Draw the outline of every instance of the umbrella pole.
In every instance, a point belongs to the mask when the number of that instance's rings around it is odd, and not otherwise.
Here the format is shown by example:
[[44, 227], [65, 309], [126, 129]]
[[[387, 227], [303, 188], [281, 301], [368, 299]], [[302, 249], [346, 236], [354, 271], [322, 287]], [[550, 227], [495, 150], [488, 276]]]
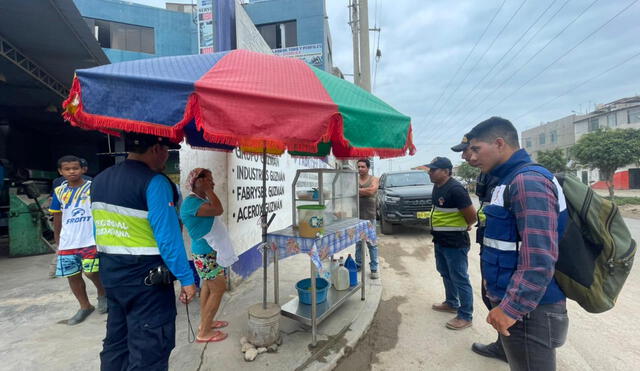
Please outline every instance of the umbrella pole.
[[263, 192], [262, 197], [262, 209], [261, 216], [262, 234], [263, 256], [263, 309], [267, 309], [267, 269], [268, 261], [267, 252], [268, 254], [267, 245], [267, 231], [268, 227], [267, 220], [266, 195], [266, 164], [267, 160], [266, 149], [266, 143], [263, 151], [262, 162], [263, 160], [262, 169], [262, 188]]

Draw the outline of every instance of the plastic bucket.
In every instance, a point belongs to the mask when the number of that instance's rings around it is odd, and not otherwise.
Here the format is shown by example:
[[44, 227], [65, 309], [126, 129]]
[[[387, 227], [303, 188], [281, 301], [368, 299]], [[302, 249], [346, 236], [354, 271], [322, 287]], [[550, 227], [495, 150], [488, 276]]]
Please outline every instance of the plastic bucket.
[[[297, 282], [296, 287], [299, 297], [299, 302], [303, 304], [311, 305], [311, 282], [310, 278], [306, 278]], [[329, 283], [326, 279], [322, 278], [316, 278], [316, 304], [323, 303], [327, 298], [327, 292], [329, 287]]]
[[315, 238], [319, 234], [324, 233], [324, 215], [325, 205], [301, 205], [297, 207], [299, 235], [306, 238]]

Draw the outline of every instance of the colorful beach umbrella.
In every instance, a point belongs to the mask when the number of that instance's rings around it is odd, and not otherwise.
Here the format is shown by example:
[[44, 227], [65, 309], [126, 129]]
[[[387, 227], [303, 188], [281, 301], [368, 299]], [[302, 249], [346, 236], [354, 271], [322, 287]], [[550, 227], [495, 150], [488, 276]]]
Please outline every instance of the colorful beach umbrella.
[[394, 157], [416, 152], [412, 140], [410, 119], [373, 95], [349, 82], [310, 66], [300, 60], [240, 50], [212, 54], [168, 57], [138, 60], [107, 65], [76, 71], [70, 95], [64, 103], [63, 117], [78, 127], [116, 134], [121, 130], [165, 136], [179, 143], [185, 137], [190, 145], [197, 147], [212, 147], [229, 151], [237, 146], [248, 152], [262, 152], [265, 147], [269, 153], [279, 154], [287, 150], [293, 155], [326, 156], [331, 150], [337, 158], [371, 157]]

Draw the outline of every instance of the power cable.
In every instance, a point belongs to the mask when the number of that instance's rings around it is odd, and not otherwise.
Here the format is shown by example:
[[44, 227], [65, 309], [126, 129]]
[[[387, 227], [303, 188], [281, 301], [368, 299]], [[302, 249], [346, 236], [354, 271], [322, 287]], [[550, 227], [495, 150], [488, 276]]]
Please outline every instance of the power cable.
[[511, 97], [512, 97], [524, 87], [541, 75], [551, 67], [574, 50], [585, 41], [598, 32], [610, 23], [616, 18], [640, 0], [634, 0], [631, 2], [618, 12], [612, 17], [585, 37], [563, 54], [561, 55], [549, 64], [538, 73], [521, 85], [515, 90], [510, 93], [497, 103], [478, 116], [480, 117], [484, 116], [488, 112], [492, 111], [496, 107]]
[[552, 0], [550, 4], [546, 8], [530, 25], [520, 36], [512, 45], [485, 74], [476, 84], [459, 102], [452, 111], [454, 112], [441, 124], [444, 126], [451, 121], [459, 114], [459, 110], [466, 101], [467, 97], [477, 90], [477, 89], [494, 70], [503, 60], [519, 43], [525, 36], [559, 0]]
[[[528, 0], [524, 0], [516, 10], [511, 16], [507, 22], [491, 41], [490, 45], [486, 48], [484, 52], [476, 62], [469, 70], [469, 71], [465, 76], [458, 84], [454, 90], [447, 98], [445, 102], [440, 108], [439, 113], [441, 109], [445, 107], [447, 104], [453, 97], [456, 91], [458, 91], [464, 82], [482, 60], [498, 39], [520, 11], [527, 1]], [[447, 135], [453, 130], [455, 130], [455, 127], [449, 127], [444, 134], [439, 134], [438, 137], [441, 137]], [[419, 133], [415, 136], [420, 137], [425, 136], [429, 134], [427, 131], [423, 133]], [[439, 126], [443, 126], [441, 123]]]
[[495, 88], [493, 89], [482, 99], [474, 106], [470, 109], [469, 109], [467, 114], [462, 117], [465, 119], [469, 116], [470, 112], [472, 112], [503, 86], [513, 78], [516, 74], [522, 70], [543, 51], [555, 40], [561, 35], [590, 9], [600, 0], [595, 0], [590, 4], [581, 12], [575, 17], [564, 27], [549, 40], [544, 46], [534, 53], [534, 55], [530, 57], [519, 67], [515, 70]]
[[[514, 60], [524, 51], [531, 42], [541, 31], [545, 29], [548, 24], [557, 16], [571, 0], [566, 0], [545, 23], [532, 34], [526, 42], [522, 44], [522, 46], [508, 61], [504, 63], [505, 67], [511, 65]], [[490, 78], [486, 85], [490, 86], [491, 84], [499, 74], [499, 73]], [[479, 90], [468, 100], [471, 102], [482, 92]], [[455, 114], [458, 115], [459, 111]]]
[[480, 57], [476, 61], [474, 65], [470, 68], [468, 72], [464, 77], [458, 84], [445, 101], [441, 107], [445, 107], [447, 104], [459, 89], [473, 71], [482, 60], [498, 39], [520, 11], [525, 4], [529, 0], [523, 0], [521, 4], [511, 16], [505, 25], [500, 30], [496, 35]]
[[[376, 0], [374, 6], [374, 22], [373, 29], [369, 30], [372, 31], [376, 32], [378, 28], [378, 13], [379, 5], [378, 0]], [[374, 39], [373, 43], [370, 47], [370, 52], [371, 56], [370, 57], [372, 61], [375, 59], [375, 36]]]
[[[458, 68], [452, 77], [448, 82], [445, 88], [437, 99], [431, 110], [427, 115], [425, 119], [426, 122], [430, 122], [428, 120], [431, 115], [435, 109], [445, 93], [448, 89], [452, 82], [457, 78], [458, 74], [466, 63], [475, 50], [479, 43], [482, 39], [493, 23], [505, 4], [507, 0], [503, 0], [501, 4], [498, 8], [489, 22], [479, 37], [470, 51], [465, 58], [462, 64]], [[435, 117], [439, 113], [442, 107], [436, 112]]]
[[381, 35], [381, 27], [379, 27], [378, 22], [379, 4], [378, 0], [376, 0], [375, 5], [374, 30], [375, 29], [377, 33], [377, 42], [373, 52], [372, 50], [372, 58], [375, 62], [374, 69], [372, 85], [372, 91], [374, 91], [376, 83], [379, 60], [380, 59], [377, 54], [379, 50], [379, 47]]
[[627, 63], [640, 55], [640, 51], [633, 55], [619, 63], [618, 63], [613, 66], [590, 78], [585, 80], [577, 85], [571, 88], [549, 100], [531, 109], [525, 113], [517, 117], [515, 121], [517, 121], [522, 118], [531, 113], [541, 108], [566, 95], [572, 91], [600, 77], [621, 66]]
[[381, 35], [381, 28], [379, 28], [377, 37], [378, 36], [376, 48], [375, 63], [374, 74], [373, 79], [372, 90], [374, 90], [376, 83], [377, 77], [377, 73], [380, 56], [377, 54], [379, 50], [379, 46]]
[[[567, 29], [588, 11], [598, 0], [594, 0], [590, 5], [585, 8], [582, 12], [575, 17], [563, 28], [557, 33], [541, 48], [531, 57], [529, 57], [525, 63], [518, 68], [495, 88], [491, 91], [481, 100], [472, 108], [467, 111], [468, 113], [464, 115], [460, 121], [462, 122], [469, 116], [469, 112], [472, 112], [478, 107], [499, 89], [507, 82], [511, 80], [514, 76], [531, 62], [538, 55], [543, 51]], [[445, 134], [449, 135], [450, 130], [449, 129]], [[565, 2], [560, 9], [562, 9], [566, 4]], [[550, 22], [547, 22], [543, 27], [547, 25]], [[524, 48], [519, 50], [520, 52], [525, 49]], [[441, 134], [439, 137], [443, 136], [444, 134]], [[529, 41], [530, 41], [534, 38], [532, 37]], [[553, 15], [555, 16], [558, 12]]]

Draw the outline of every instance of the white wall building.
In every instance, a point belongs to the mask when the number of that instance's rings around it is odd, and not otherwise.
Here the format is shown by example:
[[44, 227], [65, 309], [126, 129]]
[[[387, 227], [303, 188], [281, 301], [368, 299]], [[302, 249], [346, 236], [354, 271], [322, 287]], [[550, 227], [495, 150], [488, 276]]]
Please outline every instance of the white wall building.
[[[614, 129], [640, 129], [640, 95], [635, 97], [623, 98], [609, 103], [596, 106], [596, 110], [575, 120], [574, 125], [576, 142], [584, 135], [598, 130], [607, 128]], [[614, 177], [615, 189], [635, 189], [640, 188], [640, 170], [636, 164], [631, 163], [627, 166], [618, 170]], [[585, 184], [590, 184], [595, 188], [607, 188], [604, 184], [604, 180], [600, 175], [598, 169], [579, 169], [576, 174]]]

